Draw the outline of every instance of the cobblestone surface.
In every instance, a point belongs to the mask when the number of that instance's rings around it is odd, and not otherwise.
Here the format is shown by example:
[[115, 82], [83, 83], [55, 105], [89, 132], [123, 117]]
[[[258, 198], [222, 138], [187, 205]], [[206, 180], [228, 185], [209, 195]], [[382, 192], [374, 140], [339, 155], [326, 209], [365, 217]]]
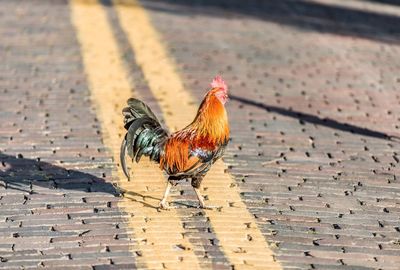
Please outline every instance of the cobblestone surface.
[[[188, 87], [200, 99], [203, 94], [202, 83], [217, 73], [222, 73], [231, 86], [230, 118], [232, 129], [232, 140], [225, 160], [243, 192], [241, 196], [255, 217], [266, 238], [275, 248], [278, 260], [287, 268], [350, 269], [397, 269], [400, 255], [399, 207], [398, 158], [399, 141], [395, 137], [389, 140], [388, 136], [399, 135], [399, 60], [398, 31], [394, 25], [400, 21], [399, 17], [382, 13], [378, 5], [374, 12], [364, 10], [356, 4], [354, 8], [308, 1], [255, 1], [251, 4], [243, 1], [197, 1], [191, 6], [184, 1], [153, 1], [144, 2], [176, 61]], [[391, 10], [398, 12], [400, 7], [393, 6]]]
[[[400, 7], [393, 1], [369, 1], [373, 8], [369, 8], [360, 1], [346, 1], [352, 6], [344, 6], [334, 1], [210, 1], [155, 0], [142, 1], [178, 66], [187, 88], [200, 100], [204, 94], [203, 84], [217, 73], [221, 73], [230, 85], [231, 100], [228, 106], [233, 138], [224, 159], [242, 192], [241, 196], [285, 269], [397, 269], [400, 262], [400, 185], [398, 181], [399, 147], [400, 59], [399, 37]], [[23, 269], [42, 267], [52, 269], [125, 269], [141, 268], [133, 258], [141, 253], [130, 250], [134, 242], [127, 220], [129, 216], [116, 206], [120, 199], [111, 184], [112, 159], [101, 141], [100, 126], [92, 107], [74, 30], [70, 23], [68, 1], [1, 1], [0, 33], [1, 37], [0, 97], [0, 269]], [[196, 248], [196, 253], [203, 268], [229, 269], [230, 265], [220, 248], [207, 218], [202, 211], [181, 208], [177, 211], [183, 218], [184, 235]], [[102, 0], [103, 4], [139, 93], [160, 116], [157, 97], [152, 96], [121, 30], [111, 1]], [[188, 185], [183, 184], [174, 194], [192, 193]]]
[[0, 232], [0, 269], [24, 269], [41, 267], [55, 269], [66, 267], [77, 269], [92, 269], [93, 265], [132, 264], [135, 260], [128, 248], [133, 242], [127, 235], [126, 215], [116, 207], [117, 193], [109, 182], [111, 175], [112, 160], [106, 152], [99, 135], [99, 124], [92, 110], [76, 39], [69, 17], [69, 7], [67, 1], [1, 1], [1, 39], [0, 93]]

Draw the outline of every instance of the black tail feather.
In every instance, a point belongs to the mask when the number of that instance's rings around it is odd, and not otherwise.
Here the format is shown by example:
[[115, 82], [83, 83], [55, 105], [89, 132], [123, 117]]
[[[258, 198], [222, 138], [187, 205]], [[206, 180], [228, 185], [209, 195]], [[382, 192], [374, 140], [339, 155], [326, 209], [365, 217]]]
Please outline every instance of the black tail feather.
[[126, 145], [127, 147], [126, 139], [126, 135], [123, 140], [122, 140], [120, 152], [120, 163], [123, 171], [125, 175], [128, 179], [128, 181], [130, 181], [130, 177], [126, 164], [126, 158], [125, 160], [126, 154]]
[[131, 98], [127, 100], [128, 107], [124, 108], [122, 112], [124, 116], [124, 127], [128, 130], [130, 125], [134, 120], [146, 117], [155, 120], [156, 122], [160, 122], [148, 106], [143, 102], [137, 99]]
[[124, 126], [127, 132], [121, 144], [120, 156], [122, 169], [126, 177], [130, 180], [129, 173], [127, 168], [125, 159], [127, 154], [132, 160], [138, 162], [142, 156], [149, 156], [151, 161], [159, 162], [161, 153], [162, 153], [163, 144], [168, 136], [168, 132], [162, 128], [160, 123], [154, 114], [148, 106], [140, 100], [131, 98], [127, 101], [128, 107], [124, 108], [122, 112], [124, 116]]
[[127, 140], [128, 155], [133, 159], [135, 156], [137, 152], [140, 145], [139, 145], [135, 143], [138, 136], [137, 131], [142, 128], [144, 124], [152, 125], [152, 127], [155, 123], [153, 119], [147, 117], [143, 117], [143, 118], [136, 119], [132, 121], [127, 132], [126, 140]]

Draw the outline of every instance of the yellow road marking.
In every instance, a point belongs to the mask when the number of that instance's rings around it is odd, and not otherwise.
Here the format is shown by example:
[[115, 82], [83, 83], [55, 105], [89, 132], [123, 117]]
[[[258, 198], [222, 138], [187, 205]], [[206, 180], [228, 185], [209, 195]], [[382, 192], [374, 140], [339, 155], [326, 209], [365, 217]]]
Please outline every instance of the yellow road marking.
[[[162, 44], [158, 34], [152, 25], [146, 12], [136, 0], [126, 1], [114, 0], [121, 26], [134, 50], [137, 62], [141, 68], [152, 92], [159, 101], [167, 126], [174, 130], [181, 128], [192, 121], [197, 109], [198, 103], [184, 87], [181, 79], [175, 70], [175, 65]], [[224, 162], [217, 162], [206, 177], [203, 185], [209, 198], [208, 204], [217, 205], [224, 205], [222, 212], [212, 211], [206, 211], [224, 253], [231, 263], [235, 265], [235, 269], [281, 269], [281, 265], [273, 259], [273, 254], [258, 227], [255, 220], [242, 201], [239, 194], [240, 190], [236, 187], [235, 182], [229, 175], [224, 173]]]
[[[96, 107], [96, 111], [101, 121], [104, 143], [111, 152], [115, 161], [119, 160], [119, 148], [122, 136], [125, 132], [122, 125], [122, 117], [121, 110], [125, 105], [128, 98], [132, 96], [131, 85], [128, 79], [128, 75], [121, 61], [121, 57], [104, 9], [96, 0], [71, 0], [72, 21], [76, 29], [78, 39], [81, 46], [81, 53], [93, 102]], [[182, 236], [184, 231], [181, 221], [175, 210], [158, 212], [155, 208], [158, 204], [166, 183], [165, 179], [159, 170], [157, 166], [145, 161], [135, 168], [135, 177], [138, 181], [127, 182], [125, 177], [120, 169], [114, 171], [114, 176], [117, 180], [119, 185], [124, 189], [132, 191], [131, 200], [125, 199], [118, 205], [122, 210], [133, 214], [129, 221], [129, 226], [136, 243], [132, 248], [132, 252], [141, 250], [142, 256], [135, 257], [135, 262], [149, 269], [160, 269], [164, 268], [177, 269], [199, 269], [199, 263], [190, 242]], [[177, 245], [182, 245], [183, 249], [176, 248]], [[135, 192], [146, 197], [136, 196]]]

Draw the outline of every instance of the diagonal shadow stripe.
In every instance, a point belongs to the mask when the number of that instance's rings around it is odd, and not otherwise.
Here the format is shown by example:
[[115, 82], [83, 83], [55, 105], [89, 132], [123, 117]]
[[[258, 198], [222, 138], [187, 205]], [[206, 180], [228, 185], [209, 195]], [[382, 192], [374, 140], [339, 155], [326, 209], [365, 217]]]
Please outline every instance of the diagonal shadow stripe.
[[359, 135], [381, 139], [392, 140], [400, 140], [400, 137], [391, 135], [381, 132], [369, 129], [346, 123], [344, 123], [328, 118], [321, 118], [317, 116], [310, 114], [283, 108], [266, 104], [230, 94], [230, 99], [249, 105], [257, 107], [265, 110], [268, 112], [276, 113], [285, 116], [301, 120], [301, 121], [330, 128]]
[[[238, 16], [246, 16], [310, 31], [355, 37], [389, 43], [399, 44], [399, 27], [400, 17], [398, 16], [356, 9], [311, 1], [299, 0], [257, 0], [253, 1], [233, 0], [199, 0], [195, 1], [177, 0], [154, 0], [144, 2], [145, 7], [152, 10], [169, 13], [178, 14], [182, 16], [190, 16], [196, 14], [217, 17], [228, 13]], [[399, 2], [395, 0], [368, 0], [371, 1], [396, 5]]]

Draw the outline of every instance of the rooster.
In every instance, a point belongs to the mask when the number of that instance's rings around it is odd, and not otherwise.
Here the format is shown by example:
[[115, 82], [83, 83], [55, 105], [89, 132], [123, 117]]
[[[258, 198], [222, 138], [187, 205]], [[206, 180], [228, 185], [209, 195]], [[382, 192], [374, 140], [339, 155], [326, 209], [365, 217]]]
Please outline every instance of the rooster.
[[167, 185], [162, 199], [159, 205], [161, 209], [169, 209], [167, 198], [171, 188], [176, 185], [179, 180], [189, 179], [199, 201], [199, 207], [209, 209], [214, 208], [206, 205], [200, 191], [201, 182], [213, 163], [222, 157], [229, 139], [229, 127], [227, 113], [224, 106], [228, 99], [227, 86], [220, 76], [216, 76], [211, 84], [211, 88], [205, 96], [192, 123], [180, 130], [171, 134], [161, 126], [160, 122], [148, 106], [138, 99], [131, 98], [127, 101], [128, 105], [122, 112], [124, 116], [124, 126], [127, 132], [122, 142], [120, 156], [122, 169], [128, 180], [130, 179], [125, 159], [126, 154], [137, 162], [144, 156], [148, 156], [150, 160], [158, 163], [160, 168], [168, 175]]

